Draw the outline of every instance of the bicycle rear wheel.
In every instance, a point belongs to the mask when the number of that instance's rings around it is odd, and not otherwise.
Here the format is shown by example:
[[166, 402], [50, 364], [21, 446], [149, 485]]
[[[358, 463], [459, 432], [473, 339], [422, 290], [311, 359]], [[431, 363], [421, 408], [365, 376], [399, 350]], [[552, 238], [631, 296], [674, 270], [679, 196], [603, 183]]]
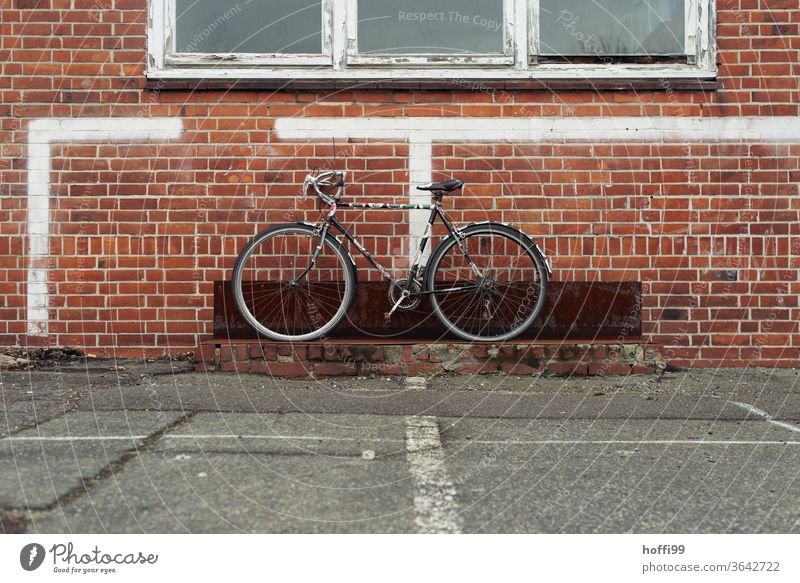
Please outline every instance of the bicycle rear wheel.
[[355, 269], [345, 249], [331, 234], [327, 236], [316, 261], [312, 262], [320, 238], [308, 224], [278, 225], [259, 234], [241, 251], [233, 270], [233, 288], [236, 305], [245, 320], [259, 333], [274, 341], [308, 341], [320, 338], [331, 332], [344, 318], [354, 299], [356, 283]]
[[500, 224], [469, 225], [463, 230], [464, 238], [460, 241], [467, 253], [462, 252], [457, 240], [451, 237], [443, 241], [433, 253], [426, 276], [426, 286], [434, 313], [449, 331], [468, 341], [507, 341], [521, 334], [536, 320], [544, 306], [548, 275], [544, 260], [531, 241], [517, 229]]

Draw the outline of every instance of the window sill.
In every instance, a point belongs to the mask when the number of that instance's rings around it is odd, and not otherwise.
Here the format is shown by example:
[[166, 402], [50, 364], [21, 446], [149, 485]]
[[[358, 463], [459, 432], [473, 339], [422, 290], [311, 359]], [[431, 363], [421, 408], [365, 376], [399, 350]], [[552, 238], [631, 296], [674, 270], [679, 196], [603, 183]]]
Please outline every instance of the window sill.
[[542, 89], [575, 90], [592, 89], [615, 90], [713, 90], [717, 88], [716, 71], [704, 70], [692, 65], [586, 65], [540, 64], [526, 71], [518, 71], [505, 68], [450, 68], [446, 69], [354, 68], [344, 71], [314, 68], [237, 68], [228, 66], [224, 68], [194, 67], [152, 69], [147, 72], [147, 87], [151, 89], [328, 89], [332, 88], [461, 89], [471, 90], [496, 89]]

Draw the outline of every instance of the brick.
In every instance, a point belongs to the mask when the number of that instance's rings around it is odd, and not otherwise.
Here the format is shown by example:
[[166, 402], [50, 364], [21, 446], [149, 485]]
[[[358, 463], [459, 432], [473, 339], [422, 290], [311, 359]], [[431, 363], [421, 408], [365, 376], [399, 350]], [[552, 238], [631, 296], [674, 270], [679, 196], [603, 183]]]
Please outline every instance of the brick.
[[248, 349], [248, 345], [244, 344], [234, 344], [234, 345], [221, 347], [221, 351], [220, 358], [221, 362], [232, 360], [239, 362], [245, 362], [249, 360]]
[[222, 372], [247, 372], [250, 368], [250, 362], [238, 362], [230, 360], [222, 360], [219, 366], [219, 370]]
[[632, 365], [627, 363], [606, 361], [608, 362], [590, 362], [588, 365], [588, 369], [587, 374], [591, 376], [630, 375], [632, 371]]
[[637, 364], [632, 365], [631, 374], [643, 374], [647, 375], [652, 374], [656, 374], [657, 370], [656, 365]]
[[588, 365], [574, 362], [551, 362], [546, 365], [546, 369], [551, 373], [558, 376], [584, 376], [588, 375]]
[[262, 350], [262, 345], [257, 343], [253, 343], [248, 345], [247, 344], [248, 355], [250, 359], [260, 359], [264, 358]]
[[382, 347], [366, 345], [362, 346], [355, 346], [352, 345], [339, 348], [339, 353], [344, 360], [355, 362], [380, 362], [384, 360], [384, 352]]
[[435, 363], [427, 363], [409, 362], [406, 371], [409, 376], [422, 375], [431, 375], [441, 371], [440, 367]]
[[362, 363], [359, 368], [359, 374], [379, 376], [404, 376], [406, 373], [406, 368], [405, 364], [399, 363], [376, 363]]
[[196, 354], [196, 362], [200, 363], [204, 363], [209, 366], [214, 366], [216, 361], [217, 353], [217, 349], [216, 345], [204, 344], [199, 347], [199, 350]]
[[488, 349], [486, 345], [482, 344], [476, 344], [472, 349], [474, 357], [478, 359], [483, 359], [488, 358]]
[[358, 374], [358, 368], [355, 363], [335, 362], [321, 362], [313, 364], [313, 369], [314, 375], [318, 377], [333, 376], [354, 376]]
[[269, 361], [273, 361], [277, 360], [277, 346], [273, 344], [269, 344], [265, 345], [262, 344], [262, 347], [264, 358]]
[[513, 362], [507, 361], [502, 363], [501, 370], [506, 373], [517, 375], [532, 375], [537, 374], [542, 370], [539, 368], [533, 367], [522, 362]]
[[255, 361], [251, 364], [253, 372], [258, 372], [275, 377], [300, 378], [305, 378], [309, 376], [309, 369], [304, 363], [294, 362], [273, 362]]
[[247, 345], [239, 345], [241, 346], [238, 350], [243, 356], [246, 347], [248, 358], [252, 360], [277, 360], [277, 346], [270, 344], [266, 344], [252, 343]]
[[217, 370], [213, 363], [199, 362], [195, 362], [195, 372], [201, 373], [205, 373], [214, 372]]

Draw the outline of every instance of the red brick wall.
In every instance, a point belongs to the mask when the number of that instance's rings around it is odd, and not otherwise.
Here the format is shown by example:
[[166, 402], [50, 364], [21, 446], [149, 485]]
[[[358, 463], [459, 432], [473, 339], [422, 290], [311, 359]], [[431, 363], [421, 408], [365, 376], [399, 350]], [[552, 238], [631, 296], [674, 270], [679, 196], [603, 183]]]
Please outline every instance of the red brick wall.
[[[0, 0], [0, 293], [0, 345], [72, 345], [94, 352], [147, 355], [193, 350], [211, 330], [212, 281], [227, 278], [239, 247], [263, 225], [302, 217], [311, 206], [296, 195], [308, 170], [329, 165], [333, 148], [328, 140], [307, 144], [279, 140], [273, 130], [275, 118], [299, 116], [453, 116], [482, 117], [601, 116], [798, 116], [800, 105], [800, 2], [796, 0], [718, 0], [718, 89], [598, 90], [466, 90], [459, 85], [431, 90], [181, 90], [145, 86], [146, 0]], [[434, 145], [434, 178], [456, 175], [469, 183], [466, 191], [446, 204], [459, 221], [494, 219], [512, 221], [537, 238], [553, 261], [556, 279], [644, 281], [644, 333], [674, 365], [796, 365], [799, 357], [800, 135], [796, 144], [647, 143]], [[27, 125], [33, 119], [107, 116], [180, 117], [186, 130], [180, 139], [161, 143], [83, 143], [52, 147], [50, 319], [48, 337], [26, 335]], [[337, 154], [354, 181], [347, 191], [351, 196], [406, 200], [408, 146], [401, 142], [337, 143]], [[383, 261], [402, 267], [396, 256], [408, 231], [403, 212], [345, 215]]]

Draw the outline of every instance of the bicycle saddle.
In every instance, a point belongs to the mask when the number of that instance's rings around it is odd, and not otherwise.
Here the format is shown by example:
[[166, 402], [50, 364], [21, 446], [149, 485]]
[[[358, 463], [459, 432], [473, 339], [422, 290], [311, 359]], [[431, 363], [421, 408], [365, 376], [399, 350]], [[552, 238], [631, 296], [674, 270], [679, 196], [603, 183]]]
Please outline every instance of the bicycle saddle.
[[432, 183], [425, 185], [417, 186], [417, 190], [430, 191], [437, 191], [450, 192], [457, 189], [460, 189], [464, 184], [463, 180], [454, 179], [446, 182]]

